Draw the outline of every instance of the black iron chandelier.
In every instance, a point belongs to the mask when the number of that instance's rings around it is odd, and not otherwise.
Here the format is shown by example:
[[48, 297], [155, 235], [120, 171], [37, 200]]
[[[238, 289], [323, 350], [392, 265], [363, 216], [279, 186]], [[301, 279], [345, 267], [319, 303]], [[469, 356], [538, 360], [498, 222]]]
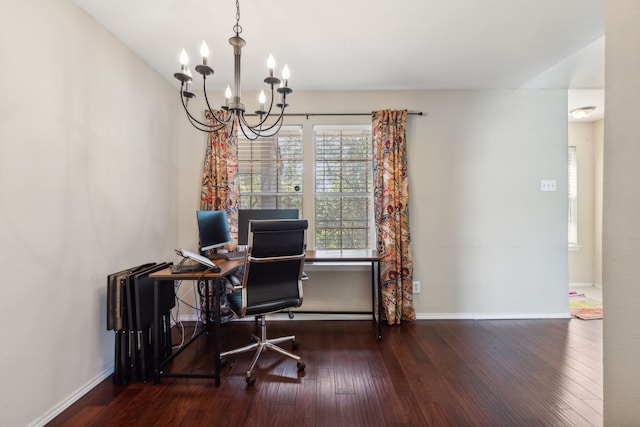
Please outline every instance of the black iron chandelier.
[[[242, 29], [239, 23], [240, 17], [240, 11], [239, 0], [236, 0], [236, 23], [233, 28], [235, 35], [228, 40], [234, 51], [234, 93], [228, 85], [225, 92], [226, 102], [221, 107], [223, 111], [215, 113], [209, 102], [206, 86], [207, 77], [213, 75], [214, 71], [208, 64], [209, 49], [203, 40], [200, 52], [202, 57], [202, 64], [196, 65], [195, 70], [202, 76], [204, 97], [206, 105], [208, 121], [200, 121], [191, 114], [188, 108], [188, 101], [196, 96], [191, 90], [192, 77], [188, 64], [188, 57], [184, 49], [180, 53], [181, 72], [174, 73], [174, 77], [181, 82], [180, 96], [183, 107], [191, 124], [197, 129], [204, 132], [211, 132], [219, 130], [228, 125], [232, 125], [232, 133], [237, 119], [238, 126], [246, 138], [254, 140], [260, 137], [270, 137], [275, 135], [281, 128], [284, 116], [284, 112], [287, 107], [286, 98], [293, 90], [288, 87], [289, 71], [285, 64], [282, 73], [282, 81], [274, 75], [275, 61], [270, 54], [267, 64], [269, 76], [263, 80], [271, 89], [271, 99], [267, 110], [265, 109], [266, 101], [264, 90], [259, 95], [259, 109], [254, 112], [258, 119], [256, 124], [249, 124], [245, 112], [246, 108], [241, 99], [241, 48], [247, 44], [240, 36]], [[279, 93], [279, 102], [275, 103], [276, 110], [273, 112], [274, 102]]]

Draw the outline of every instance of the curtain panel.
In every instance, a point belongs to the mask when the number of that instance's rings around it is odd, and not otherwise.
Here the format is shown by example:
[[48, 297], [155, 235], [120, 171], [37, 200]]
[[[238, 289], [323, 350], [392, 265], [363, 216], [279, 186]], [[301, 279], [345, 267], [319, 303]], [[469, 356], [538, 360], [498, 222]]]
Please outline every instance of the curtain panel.
[[[234, 251], [237, 241], [238, 219], [238, 210], [240, 194], [238, 175], [238, 151], [237, 126], [229, 125], [208, 133], [207, 145], [205, 155], [203, 168], [200, 210], [226, 210], [229, 220], [229, 226], [233, 242], [229, 249]], [[213, 110], [217, 117], [228, 118], [231, 112]], [[217, 124], [207, 110], [205, 116], [211, 125]]]
[[389, 325], [400, 324], [402, 320], [415, 320], [415, 314], [413, 306], [413, 260], [409, 224], [409, 194], [407, 169], [406, 124], [407, 110], [385, 110], [372, 112], [372, 135], [374, 155], [374, 208], [376, 224], [377, 248], [382, 257], [381, 264], [382, 300], [384, 312]]

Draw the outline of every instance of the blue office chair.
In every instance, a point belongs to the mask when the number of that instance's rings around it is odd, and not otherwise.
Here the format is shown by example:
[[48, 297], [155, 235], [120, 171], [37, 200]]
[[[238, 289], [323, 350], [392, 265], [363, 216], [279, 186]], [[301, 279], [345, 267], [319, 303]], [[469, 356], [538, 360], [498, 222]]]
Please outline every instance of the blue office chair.
[[295, 350], [298, 345], [294, 335], [272, 339], [266, 338], [266, 314], [273, 313], [301, 306], [303, 300], [302, 279], [306, 248], [306, 234], [308, 226], [307, 220], [254, 220], [249, 223], [248, 247], [242, 282], [237, 291], [226, 296], [228, 305], [239, 317], [255, 316], [261, 327], [261, 337], [251, 335], [253, 343], [243, 347], [221, 353], [221, 358], [234, 354], [256, 350], [247, 373], [246, 381], [249, 386], [254, 385], [256, 380], [252, 373], [262, 352], [266, 350], [272, 350], [295, 360], [299, 371], [305, 370], [305, 364], [300, 357], [276, 345], [291, 340]]

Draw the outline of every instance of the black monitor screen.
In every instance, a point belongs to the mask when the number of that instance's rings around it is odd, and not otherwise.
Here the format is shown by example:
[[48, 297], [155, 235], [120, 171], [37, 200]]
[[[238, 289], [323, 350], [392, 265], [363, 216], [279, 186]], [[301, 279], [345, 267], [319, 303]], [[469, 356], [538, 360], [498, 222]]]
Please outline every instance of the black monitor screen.
[[239, 209], [238, 214], [238, 245], [248, 245], [248, 240], [249, 220], [264, 220], [287, 219], [299, 219], [299, 214], [298, 209]]
[[197, 211], [197, 220], [199, 232], [200, 250], [202, 252], [229, 244], [231, 242], [231, 238], [228, 225], [227, 215], [226, 211]]

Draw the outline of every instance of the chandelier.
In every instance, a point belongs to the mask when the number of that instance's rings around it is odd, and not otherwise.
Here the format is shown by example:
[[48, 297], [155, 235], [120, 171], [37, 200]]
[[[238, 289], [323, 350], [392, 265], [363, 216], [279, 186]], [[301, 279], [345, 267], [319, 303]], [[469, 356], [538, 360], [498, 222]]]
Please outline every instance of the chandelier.
[[[270, 137], [275, 135], [281, 128], [287, 103], [285, 98], [293, 91], [288, 86], [289, 70], [286, 64], [282, 71], [282, 81], [274, 76], [275, 60], [270, 54], [267, 63], [269, 75], [263, 80], [270, 88], [271, 94], [269, 106], [265, 110], [266, 100], [264, 89], [259, 93], [259, 109], [254, 112], [258, 119], [256, 123], [250, 124], [247, 120], [246, 108], [241, 99], [241, 48], [247, 44], [240, 36], [242, 29], [239, 23], [240, 19], [240, 11], [239, 0], [236, 0], [236, 23], [233, 27], [234, 35], [228, 40], [234, 51], [234, 93], [228, 85], [225, 93], [226, 103], [220, 107], [223, 109], [216, 114], [210, 105], [206, 87], [207, 77], [213, 75], [214, 71], [208, 64], [209, 49], [204, 41], [201, 46], [202, 63], [195, 67], [195, 71], [202, 76], [204, 97], [208, 121], [204, 122], [195, 118], [188, 109], [188, 100], [197, 96], [190, 90], [193, 78], [188, 65], [188, 57], [184, 49], [180, 53], [181, 72], [174, 73], [174, 77], [181, 82], [180, 93], [180, 98], [189, 122], [197, 129], [204, 132], [214, 132], [228, 125], [232, 126], [232, 134], [236, 123], [246, 138], [254, 140], [260, 137]], [[275, 99], [279, 93], [279, 102], [275, 103], [276, 110], [273, 109]]]

